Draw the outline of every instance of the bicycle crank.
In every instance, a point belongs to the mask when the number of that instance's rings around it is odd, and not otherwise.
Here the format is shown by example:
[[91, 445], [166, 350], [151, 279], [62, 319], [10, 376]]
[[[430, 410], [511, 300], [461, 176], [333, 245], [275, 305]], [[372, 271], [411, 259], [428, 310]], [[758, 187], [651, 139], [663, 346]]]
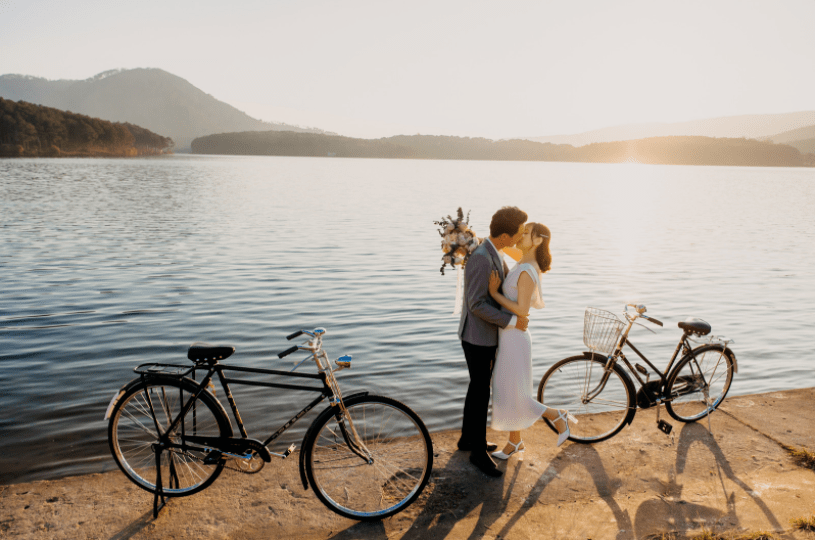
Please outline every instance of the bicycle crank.
[[[259, 472], [263, 469], [265, 462], [258, 453], [253, 450], [248, 454], [248, 458], [245, 457], [241, 458], [236, 457], [231, 460], [227, 461], [225, 465], [227, 469], [234, 470], [246, 474], [255, 474]], [[234, 464], [236, 467], [230, 466]]]

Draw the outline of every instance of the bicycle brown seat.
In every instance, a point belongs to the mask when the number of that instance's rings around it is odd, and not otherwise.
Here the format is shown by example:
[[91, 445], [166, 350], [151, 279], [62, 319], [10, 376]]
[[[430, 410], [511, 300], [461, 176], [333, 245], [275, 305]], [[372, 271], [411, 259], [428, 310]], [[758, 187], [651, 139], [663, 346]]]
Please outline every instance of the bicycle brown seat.
[[188, 359], [196, 362], [200, 362], [212, 360], [219, 360], [227, 358], [235, 352], [235, 348], [231, 346], [215, 346], [200, 342], [196, 342], [189, 347], [188, 352]]
[[711, 330], [710, 324], [701, 319], [693, 317], [689, 317], [684, 321], [678, 323], [679, 328], [683, 329], [686, 333], [696, 334], [701, 336], [709, 334]]

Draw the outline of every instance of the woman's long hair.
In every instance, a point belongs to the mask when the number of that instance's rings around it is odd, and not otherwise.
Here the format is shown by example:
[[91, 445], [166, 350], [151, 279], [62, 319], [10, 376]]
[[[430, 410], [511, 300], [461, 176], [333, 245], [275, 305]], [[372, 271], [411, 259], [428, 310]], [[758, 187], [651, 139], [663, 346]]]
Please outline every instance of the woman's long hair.
[[548, 227], [540, 223], [532, 223], [532, 236], [533, 240], [538, 237], [542, 237], [542, 242], [535, 250], [535, 254], [538, 265], [540, 269], [541, 273], [547, 273], [551, 268], [551, 264], [552, 258], [549, 245], [551, 238], [551, 233]]

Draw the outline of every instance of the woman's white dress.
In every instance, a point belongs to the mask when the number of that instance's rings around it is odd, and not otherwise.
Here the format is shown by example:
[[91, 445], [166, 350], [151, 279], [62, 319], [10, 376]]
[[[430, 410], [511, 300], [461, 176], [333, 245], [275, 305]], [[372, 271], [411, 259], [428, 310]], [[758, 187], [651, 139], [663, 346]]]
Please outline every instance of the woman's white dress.
[[[529, 331], [522, 331], [514, 327], [507, 329], [499, 329], [499, 340], [492, 380], [492, 388], [493, 410], [491, 428], [500, 431], [517, 431], [530, 427], [538, 420], [547, 408], [536, 400], [532, 385], [531, 358], [531, 336]], [[527, 272], [536, 284], [533, 294], [531, 306], [537, 309], [543, 308], [544, 304], [540, 291], [539, 274], [533, 265], [526, 263], [514, 267], [506, 277], [503, 283], [503, 295], [513, 301], [517, 301], [518, 293], [518, 282], [522, 272]]]

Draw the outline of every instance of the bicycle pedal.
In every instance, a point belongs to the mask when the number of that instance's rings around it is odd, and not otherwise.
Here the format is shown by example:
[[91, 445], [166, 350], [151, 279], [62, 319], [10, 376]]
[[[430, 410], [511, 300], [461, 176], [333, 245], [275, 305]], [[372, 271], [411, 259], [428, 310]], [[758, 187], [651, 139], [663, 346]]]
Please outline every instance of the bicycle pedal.
[[283, 455], [283, 459], [284, 459], [290, 455], [295, 449], [296, 448], [295, 444], [292, 444], [291, 446], [287, 448]]
[[663, 420], [659, 420], [657, 424], [658, 429], [665, 433], [666, 435], [671, 433], [672, 429], [672, 426], [668, 423]]
[[207, 465], [217, 465], [222, 459], [222, 453], [217, 450], [213, 450], [203, 459], [203, 463]]

